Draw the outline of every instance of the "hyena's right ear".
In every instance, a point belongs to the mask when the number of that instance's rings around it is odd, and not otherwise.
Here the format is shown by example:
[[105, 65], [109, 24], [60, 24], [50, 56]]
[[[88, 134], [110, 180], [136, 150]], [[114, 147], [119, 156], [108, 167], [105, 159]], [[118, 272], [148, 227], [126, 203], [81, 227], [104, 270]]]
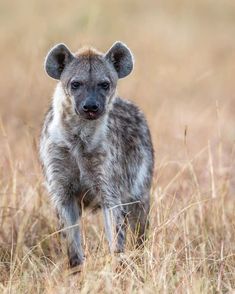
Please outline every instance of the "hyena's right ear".
[[45, 60], [45, 69], [48, 75], [53, 78], [59, 80], [64, 69], [66, 65], [72, 61], [74, 57], [73, 55], [67, 47], [67, 46], [61, 43], [62, 44], [58, 44], [51, 49], [48, 53]]

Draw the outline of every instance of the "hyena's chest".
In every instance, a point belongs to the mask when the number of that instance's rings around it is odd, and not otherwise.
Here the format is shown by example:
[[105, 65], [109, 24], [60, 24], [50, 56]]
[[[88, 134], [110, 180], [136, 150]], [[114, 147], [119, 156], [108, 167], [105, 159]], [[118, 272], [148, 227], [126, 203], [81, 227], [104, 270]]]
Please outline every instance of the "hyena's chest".
[[95, 208], [100, 207], [102, 203], [102, 188], [105, 177], [105, 162], [107, 158], [107, 154], [104, 150], [100, 148], [99, 150], [94, 150], [91, 152], [81, 152], [76, 154], [76, 160], [79, 171], [79, 183], [80, 187], [79, 200], [84, 207], [88, 207], [89, 206]]

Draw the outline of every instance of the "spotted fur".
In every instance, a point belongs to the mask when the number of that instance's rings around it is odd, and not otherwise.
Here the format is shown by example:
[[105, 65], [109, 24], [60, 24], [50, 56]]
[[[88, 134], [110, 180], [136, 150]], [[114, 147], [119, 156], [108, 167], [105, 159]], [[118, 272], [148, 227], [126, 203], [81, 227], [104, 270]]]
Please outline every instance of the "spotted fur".
[[[54, 93], [51, 106], [47, 113], [41, 135], [40, 146], [40, 156], [50, 196], [62, 224], [68, 228], [66, 232], [70, 265], [75, 266], [82, 263], [84, 259], [79, 221], [83, 208], [89, 207], [95, 210], [100, 207], [103, 211], [105, 228], [110, 250], [120, 252], [124, 250], [127, 221], [132, 229], [137, 231], [137, 241], [139, 245], [144, 241], [146, 229], [148, 226], [149, 198], [153, 169], [153, 151], [150, 132], [143, 114], [134, 104], [121, 98], [116, 94], [117, 80], [129, 74], [133, 66], [133, 58], [128, 48], [122, 42], [117, 42], [106, 54], [102, 54], [92, 49], [85, 50], [73, 55], [66, 46], [62, 44], [56, 46], [49, 53], [46, 59], [46, 71], [52, 77], [59, 80]], [[103, 101], [103, 111], [97, 114], [96, 119], [88, 119], [83, 117], [80, 105], [92, 95], [94, 101]], [[71, 90], [71, 80], [75, 78], [82, 82], [82, 89], [75, 91]], [[109, 80], [109, 89], [104, 91], [97, 86], [104, 79]]]

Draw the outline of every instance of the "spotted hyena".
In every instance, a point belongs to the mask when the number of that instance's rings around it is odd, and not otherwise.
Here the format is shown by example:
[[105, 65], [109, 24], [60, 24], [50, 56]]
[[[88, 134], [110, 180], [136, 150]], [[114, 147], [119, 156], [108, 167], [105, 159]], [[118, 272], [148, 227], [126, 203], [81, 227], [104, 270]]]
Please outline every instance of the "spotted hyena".
[[45, 69], [48, 75], [58, 81], [53, 97], [51, 105], [47, 113], [42, 131], [40, 143], [40, 156], [44, 171], [48, 190], [60, 220], [64, 227], [68, 227], [66, 234], [70, 266], [75, 266], [82, 263], [84, 259], [79, 222], [82, 209], [88, 207], [92, 209], [101, 208], [104, 216], [104, 227], [111, 252], [122, 252], [124, 248], [127, 222], [137, 235], [137, 244], [141, 244], [145, 238], [145, 232], [148, 225], [149, 201], [153, 169], [153, 149], [149, 129], [143, 114], [133, 103], [118, 97], [116, 90], [118, 79], [123, 78], [130, 74], [133, 68], [133, 57], [128, 47], [121, 42], [117, 42], [104, 54], [92, 49], [83, 49], [74, 54], [63, 44], [58, 44], [49, 51], [45, 61]]

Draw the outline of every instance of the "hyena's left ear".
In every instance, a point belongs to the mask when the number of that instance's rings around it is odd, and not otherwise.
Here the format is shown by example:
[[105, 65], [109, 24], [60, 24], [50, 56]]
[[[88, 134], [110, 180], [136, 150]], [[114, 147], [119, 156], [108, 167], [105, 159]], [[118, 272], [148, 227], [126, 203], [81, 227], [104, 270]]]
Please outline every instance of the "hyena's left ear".
[[113, 45], [108, 51], [105, 55], [105, 58], [110, 62], [111, 62], [115, 69], [118, 75], [118, 78], [123, 78], [130, 74], [133, 68], [134, 62], [133, 56], [129, 48], [123, 43], [119, 41], [113, 44]]
[[45, 60], [45, 69], [48, 75], [53, 78], [59, 80], [64, 69], [66, 65], [70, 63], [73, 59], [74, 57], [72, 53], [70, 51], [65, 44], [61, 43], [62, 44], [58, 44], [51, 49], [48, 53]]

